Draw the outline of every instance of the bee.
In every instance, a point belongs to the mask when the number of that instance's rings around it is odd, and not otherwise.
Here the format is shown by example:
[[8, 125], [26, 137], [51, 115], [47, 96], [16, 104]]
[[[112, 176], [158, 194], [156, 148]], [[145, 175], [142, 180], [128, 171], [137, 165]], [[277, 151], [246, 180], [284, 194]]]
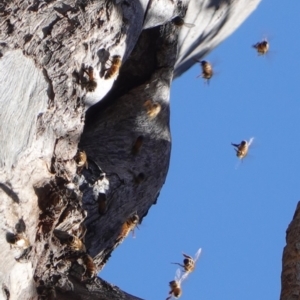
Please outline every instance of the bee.
[[125, 239], [131, 231], [135, 230], [134, 229], [137, 225], [139, 221], [139, 216], [136, 214], [132, 215], [134, 216], [129, 217], [126, 221], [122, 226], [121, 231], [117, 239], [118, 240]]
[[97, 270], [96, 266], [93, 261], [92, 257], [87, 254], [85, 254], [81, 257], [85, 267], [85, 274], [83, 274], [89, 278], [92, 278], [96, 276]]
[[231, 145], [235, 147], [236, 155], [238, 158], [242, 159], [247, 155], [249, 148], [251, 145], [254, 139], [253, 137], [249, 139], [249, 141], [244, 140], [239, 144], [235, 144], [231, 143]]
[[186, 274], [188, 273], [184, 273], [181, 277], [181, 273], [180, 269], [177, 269], [174, 280], [170, 281], [169, 284], [169, 285], [171, 289], [169, 293], [170, 296], [165, 299], [168, 300], [172, 298], [172, 297], [177, 298], [179, 298], [182, 294], [181, 284], [184, 279], [186, 279], [187, 275]]
[[70, 235], [70, 234], [66, 232], [61, 230], [55, 229], [53, 232], [54, 234], [59, 240], [62, 244], [66, 244], [71, 250], [76, 251], [85, 252], [86, 250], [84, 243], [78, 238], [76, 236]]
[[198, 77], [197, 75], [197, 78], [201, 76], [201, 77], [205, 79], [208, 84], [210, 82], [208, 81], [212, 78], [213, 74], [213, 70], [212, 66], [209, 62], [204, 60], [201, 61], [195, 60], [201, 64], [202, 72]]
[[75, 251], [86, 252], [86, 249], [84, 244], [80, 239], [75, 236], [70, 236], [67, 243], [70, 248]]
[[154, 103], [150, 100], [146, 100], [148, 101], [145, 101], [144, 106], [146, 108], [146, 112], [147, 114], [150, 118], [154, 118], [158, 115], [161, 110], [161, 105], [158, 103]]
[[99, 193], [98, 196], [97, 200], [98, 202], [98, 210], [99, 214], [104, 215], [106, 213], [107, 209], [107, 198], [105, 193]]
[[84, 168], [82, 167], [88, 168], [87, 156], [85, 152], [86, 151], [78, 151], [75, 157], [74, 158], [75, 161], [77, 166], [80, 168]]
[[115, 77], [118, 76], [120, 67], [121, 67], [122, 62], [121, 57], [122, 56], [116, 55], [112, 57], [112, 59], [110, 68], [107, 69], [104, 78], [106, 79], [110, 79], [115, 76]]
[[195, 24], [187, 23], [184, 22], [184, 19], [178, 16], [174, 18], [173, 17], [172, 21], [174, 25], [180, 27], [184, 26], [188, 28], [191, 28], [195, 26]]
[[138, 185], [138, 184], [142, 183], [145, 179], [145, 174], [143, 173], [139, 173], [138, 175], [134, 176], [134, 183]]
[[184, 258], [183, 263], [183, 265], [178, 263], [174, 263], [172, 264], [176, 264], [182, 267], [186, 273], [188, 273], [192, 272], [195, 268], [196, 261], [197, 261], [201, 253], [202, 249], [200, 247], [196, 253], [194, 258], [193, 258], [190, 256], [183, 253]]
[[258, 55], [264, 55], [268, 52], [269, 48], [269, 44], [267, 40], [265, 39], [260, 42], [258, 42], [251, 47], [255, 48], [258, 53]]
[[144, 139], [144, 137], [143, 136], [139, 136], [136, 140], [132, 148], [131, 153], [134, 155], [136, 155], [139, 151], [143, 143]]
[[26, 236], [22, 233], [13, 234], [11, 233], [7, 233], [6, 238], [8, 243], [9, 243], [15, 246], [16, 247], [20, 248], [25, 250], [26, 249], [30, 247], [30, 245], [29, 241]]
[[83, 87], [89, 92], [91, 92], [95, 91], [96, 87], [97, 87], [97, 83], [94, 77], [94, 72], [93, 67], [90, 66], [87, 71], [85, 68], [84, 71], [88, 76], [88, 81], [83, 83]]

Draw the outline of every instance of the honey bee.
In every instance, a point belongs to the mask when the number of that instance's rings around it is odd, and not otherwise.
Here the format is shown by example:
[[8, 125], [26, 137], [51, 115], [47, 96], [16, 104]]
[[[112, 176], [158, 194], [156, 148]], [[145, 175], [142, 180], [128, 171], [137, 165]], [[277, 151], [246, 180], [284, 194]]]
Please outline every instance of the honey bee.
[[154, 103], [150, 100], [146, 100], [148, 101], [145, 101], [144, 106], [145, 107], [147, 112], [146, 111], [147, 115], [151, 118], [155, 118], [158, 115], [161, 110], [161, 105], [158, 103]]
[[87, 156], [85, 152], [86, 151], [78, 151], [75, 157], [74, 158], [75, 161], [77, 166], [80, 168], [84, 168], [82, 167], [88, 168]]
[[96, 276], [97, 270], [96, 266], [95, 265], [91, 256], [87, 254], [85, 254], [81, 257], [85, 267], [85, 274], [83, 274], [89, 278], [92, 278]]
[[178, 16], [174, 18], [173, 17], [172, 21], [174, 25], [180, 27], [184, 26], [188, 28], [191, 28], [195, 26], [195, 24], [187, 23], [184, 22], [184, 19]]
[[68, 243], [67, 243], [70, 248], [75, 251], [86, 252], [86, 249], [84, 244], [80, 239], [75, 236], [70, 236], [68, 240]]
[[89, 92], [91, 92], [95, 91], [96, 87], [97, 87], [97, 83], [94, 77], [94, 71], [92, 67], [90, 66], [87, 71], [85, 68], [84, 71], [88, 76], [89, 80], [88, 81], [83, 83], [83, 87]]
[[213, 74], [213, 70], [212, 65], [207, 61], [203, 60], [201, 61], [197, 61], [201, 64], [202, 72], [198, 77], [197, 75], [197, 78], [201, 76], [201, 77], [205, 79], [208, 84], [210, 82], [208, 81], [212, 78]]
[[7, 242], [21, 249], [26, 249], [30, 247], [30, 245], [29, 241], [26, 236], [22, 233], [13, 234], [11, 233], [7, 233], [6, 236]]
[[168, 300], [172, 298], [172, 297], [177, 298], [179, 298], [182, 294], [181, 284], [184, 279], [186, 279], [187, 275], [186, 274], [188, 273], [184, 273], [181, 277], [181, 273], [180, 269], [177, 269], [174, 280], [170, 281], [169, 284], [169, 285], [171, 289], [169, 293], [170, 296], [165, 299]]
[[143, 173], [139, 173], [138, 175], [134, 176], [134, 183], [138, 185], [138, 184], [142, 183], [145, 179], [145, 174]]
[[143, 143], [144, 139], [144, 137], [143, 136], [139, 136], [136, 140], [132, 148], [132, 149], [131, 153], [134, 155], [136, 155], [139, 151]]
[[195, 268], [196, 261], [197, 261], [201, 253], [202, 249], [200, 247], [196, 253], [194, 259], [190, 256], [183, 253], [184, 258], [185, 257], [183, 261], [183, 265], [178, 263], [174, 263], [172, 264], [176, 264], [182, 267], [186, 273], [188, 273], [192, 272]]
[[122, 56], [116, 55], [112, 57], [111, 65], [110, 68], [107, 69], [104, 78], [107, 79], [112, 79], [110, 78], [114, 77], [118, 76], [120, 67], [121, 67], [122, 62], [121, 57]]
[[55, 236], [59, 239], [62, 244], [66, 244], [71, 250], [76, 251], [85, 252], [86, 250], [84, 243], [78, 238], [76, 236], [70, 235], [70, 234], [66, 232], [61, 230], [55, 229], [53, 232]]
[[130, 232], [131, 230], [132, 232], [137, 225], [139, 221], [139, 216], [136, 214], [132, 215], [134, 216], [129, 217], [126, 221], [122, 226], [121, 231], [117, 239], [117, 240], [121, 240], [126, 238]]
[[236, 144], [230, 143], [236, 148], [234, 149], [236, 152], [236, 156], [241, 159], [243, 159], [247, 155], [249, 148], [251, 145], [254, 139], [253, 137], [248, 140], [250, 141], [243, 140], [240, 144]]
[[107, 209], [107, 198], [105, 193], [99, 193], [98, 196], [97, 200], [98, 202], [98, 210], [99, 214], [103, 215], [104, 214], [106, 213]]
[[267, 40], [265, 39], [260, 42], [258, 42], [252, 46], [252, 47], [256, 49], [258, 53], [258, 55], [264, 55], [268, 52], [269, 48], [269, 44]]

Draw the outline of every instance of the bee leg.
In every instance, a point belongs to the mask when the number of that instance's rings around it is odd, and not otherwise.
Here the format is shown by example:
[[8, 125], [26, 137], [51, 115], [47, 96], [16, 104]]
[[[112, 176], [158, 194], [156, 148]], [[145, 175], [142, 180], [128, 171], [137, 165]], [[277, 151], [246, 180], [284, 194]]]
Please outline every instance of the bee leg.
[[237, 148], [239, 147], [239, 144], [235, 144], [231, 143], [231, 145]]
[[180, 266], [184, 268], [184, 265], [183, 265], [179, 263], [172, 263], [170, 264], [175, 264]]

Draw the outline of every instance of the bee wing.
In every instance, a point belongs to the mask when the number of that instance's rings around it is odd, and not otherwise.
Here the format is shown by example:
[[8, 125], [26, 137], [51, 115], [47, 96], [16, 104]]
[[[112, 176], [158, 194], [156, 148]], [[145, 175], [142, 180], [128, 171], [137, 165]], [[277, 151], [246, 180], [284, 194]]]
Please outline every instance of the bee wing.
[[195, 255], [194, 259], [194, 263], [195, 262], [198, 260], [201, 253], [202, 252], [202, 248], [199, 248]]
[[181, 271], [179, 267], [176, 271], [175, 275], [175, 279], [174, 277], [175, 281], [181, 282], [180, 281], [182, 277], [181, 274]]
[[192, 28], [195, 27], [195, 24], [189, 23], [185, 23], [182, 25], [188, 28]]
[[178, 281], [180, 285], [188, 276], [190, 274], [188, 272], [184, 272], [183, 274]]
[[252, 143], [254, 139], [254, 137], [252, 137], [249, 139], [248, 146], [249, 148]]

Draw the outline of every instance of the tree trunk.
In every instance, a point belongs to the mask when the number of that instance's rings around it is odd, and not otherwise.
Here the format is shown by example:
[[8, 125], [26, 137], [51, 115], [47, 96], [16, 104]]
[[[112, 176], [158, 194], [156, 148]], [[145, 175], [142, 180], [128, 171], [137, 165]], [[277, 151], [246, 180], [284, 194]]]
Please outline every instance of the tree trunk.
[[289, 225], [286, 232], [286, 245], [283, 252], [282, 264], [281, 285], [282, 285], [281, 292], [280, 300], [300, 300], [300, 229], [300, 202], [298, 202], [296, 210], [294, 214], [293, 219]]
[[[255, 8], [260, 1], [233, 0], [207, 1], [110, 0], [20, 1], [0, 0], [0, 164], [1, 228], [0, 243], [3, 251], [0, 260], [0, 295], [5, 299], [137, 299], [95, 276], [101, 270], [114, 250], [138, 222], [142, 222], [152, 204], [156, 202], [167, 174], [171, 148], [171, 138], [169, 126], [169, 92], [173, 76], [178, 76], [192, 66], [195, 58], [200, 59], [236, 29]], [[185, 22], [196, 24], [194, 30], [179, 26], [173, 19], [177, 16], [185, 18]]]

